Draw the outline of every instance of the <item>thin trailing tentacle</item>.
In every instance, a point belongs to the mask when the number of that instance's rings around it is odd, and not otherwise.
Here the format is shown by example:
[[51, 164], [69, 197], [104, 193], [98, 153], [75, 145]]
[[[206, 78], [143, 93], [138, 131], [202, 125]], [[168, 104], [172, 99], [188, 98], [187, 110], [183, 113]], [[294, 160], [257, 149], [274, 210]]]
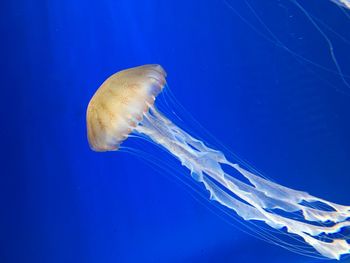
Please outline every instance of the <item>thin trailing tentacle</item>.
[[348, 0], [331, 0], [331, 1], [341, 7], [343, 7], [349, 9], [350, 9], [350, 1]]

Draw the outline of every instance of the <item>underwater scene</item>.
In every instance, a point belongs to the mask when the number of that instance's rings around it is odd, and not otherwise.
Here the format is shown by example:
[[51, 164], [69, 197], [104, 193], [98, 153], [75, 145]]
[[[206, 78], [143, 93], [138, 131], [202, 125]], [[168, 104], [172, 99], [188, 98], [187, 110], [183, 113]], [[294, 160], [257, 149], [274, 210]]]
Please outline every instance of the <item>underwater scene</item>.
[[0, 263], [164, 263], [285, 263], [350, 262], [350, 0], [207, 0], [203, 1], [167, 0], [32, 1], [14, 0], [1, 2], [0, 83], [1, 146], [0, 206]]

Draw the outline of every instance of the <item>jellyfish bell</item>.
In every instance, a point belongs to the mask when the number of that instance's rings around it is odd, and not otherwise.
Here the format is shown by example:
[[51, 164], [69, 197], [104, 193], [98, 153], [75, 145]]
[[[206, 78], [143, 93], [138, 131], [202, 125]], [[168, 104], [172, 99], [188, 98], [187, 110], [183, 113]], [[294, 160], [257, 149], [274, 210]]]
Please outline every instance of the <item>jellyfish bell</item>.
[[144, 115], [154, 103], [156, 97], [163, 88], [165, 83], [166, 73], [160, 65], [145, 65], [125, 70], [115, 73], [104, 82], [96, 92], [90, 101], [87, 111], [87, 126], [88, 140], [91, 148], [95, 151], [110, 151], [117, 150], [122, 141], [125, 140], [142, 119]]
[[[122, 71], [113, 75], [104, 82], [91, 99], [87, 111], [87, 129], [90, 146], [94, 151], [110, 151], [117, 150], [120, 144], [132, 133], [139, 134], [165, 149], [169, 153], [180, 161], [182, 165], [189, 169], [193, 178], [204, 185], [206, 189], [210, 194], [210, 198], [236, 214], [245, 221], [259, 221], [274, 229], [282, 232], [293, 237], [298, 237], [300, 241], [314, 248], [323, 258], [339, 259], [343, 255], [350, 254], [349, 234], [343, 234], [343, 229], [350, 229], [350, 206], [339, 205], [311, 195], [306, 192], [291, 189], [268, 180], [244, 168], [240, 164], [229, 161], [222, 152], [211, 148], [205, 143], [195, 138], [175, 124], [157, 109], [154, 103], [157, 95], [161, 92], [166, 82], [166, 73], [160, 65], [145, 65]], [[298, 253], [311, 255], [304, 246], [296, 246], [271, 238], [271, 241]], [[224, 166], [229, 166], [245, 180], [241, 180], [236, 175], [225, 171]], [[323, 206], [313, 205], [317, 203]]]

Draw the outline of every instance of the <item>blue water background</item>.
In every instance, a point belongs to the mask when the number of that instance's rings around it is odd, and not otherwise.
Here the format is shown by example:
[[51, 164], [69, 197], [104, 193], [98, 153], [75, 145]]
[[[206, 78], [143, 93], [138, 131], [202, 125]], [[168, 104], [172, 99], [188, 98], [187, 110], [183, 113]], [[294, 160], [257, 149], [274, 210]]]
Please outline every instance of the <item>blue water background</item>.
[[[89, 149], [86, 137], [85, 112], [89, 100], [103, 80], [118, 70], [148, 63], [159, 63], [166, 69], [170, 88], [177, 98], [197, 120], [221, 142], [264, 174], [282, 184], [340, 203], [350, 204], [350, 88], [345, 86], [337, 74], [326, 41], [293, 1], [281, 0], [262, 1], [247, 0], [274, 36], [270, 34], [244, 1], [188, 1], [125, 0], [69, 1], [65, 0], [37, 1], [2, 1], [0, 11], [0, 78], [1, 154], [0, 205], [0, 263], [53, 263], [206, 262], [318, 262], [256, 239], [238, 230], [210, 211], [191, 195], [189, 189], [161, 174], [135, 156], [118, 153], [95, 153]], [[308, 12], [333, 28], [340, 36], [350, 39], [350, 19], [334, 4], [326, 0], [299, 1]], [[322, 28], [333, 43], [336, 56], [344, 74], [350, 75], [349, 45], [321, 24]], [[315, 66], [306, 59], [320, 65]]]

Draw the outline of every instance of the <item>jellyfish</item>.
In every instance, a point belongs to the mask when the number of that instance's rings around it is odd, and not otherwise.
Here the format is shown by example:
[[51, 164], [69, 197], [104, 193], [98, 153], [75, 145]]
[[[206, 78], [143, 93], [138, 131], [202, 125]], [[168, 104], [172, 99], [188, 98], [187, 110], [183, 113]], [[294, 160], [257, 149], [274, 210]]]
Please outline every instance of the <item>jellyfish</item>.
[[[87, 110], [87, 135], [89, 144], [92, 150], [99, 152], [114, 151], [118, 150], [121, 144], [132, 134], [137, 134], [144, 137], [158, 145], [178, 160], [182, 165], [188, 169], [192, 178], [204, 186], [209, 193], [210, 199], [234, 213], [243, 221], [257, 221], [265, 224], [271, 229], [283, 231], [288, 235], [297, 236], [304, 244], [314, 248], [322, 257], [339, 260], [342, 255], [350, 254], [350, 237], [340, 233], [350, 228], [350, 207], [334, 203], [311, 195], [305, 192], [288, 188], [264, 178], [238, 163], [231, 162], [221, 151], [211, 148], [204, 142], [196, 138], [175, 124], [157, 108], [155, 102], [157, 97], [166, 86], [166, 73], [161, 66], [152, 64], [132, 68], [120, 71], [109, 77], [97, 90], [89, 102]], [[223, 165], [228, 165], [234, 171], [241, 175], [241, 179], [225, 171]], [[327, 209], [309, 204], [323, 204]]]

